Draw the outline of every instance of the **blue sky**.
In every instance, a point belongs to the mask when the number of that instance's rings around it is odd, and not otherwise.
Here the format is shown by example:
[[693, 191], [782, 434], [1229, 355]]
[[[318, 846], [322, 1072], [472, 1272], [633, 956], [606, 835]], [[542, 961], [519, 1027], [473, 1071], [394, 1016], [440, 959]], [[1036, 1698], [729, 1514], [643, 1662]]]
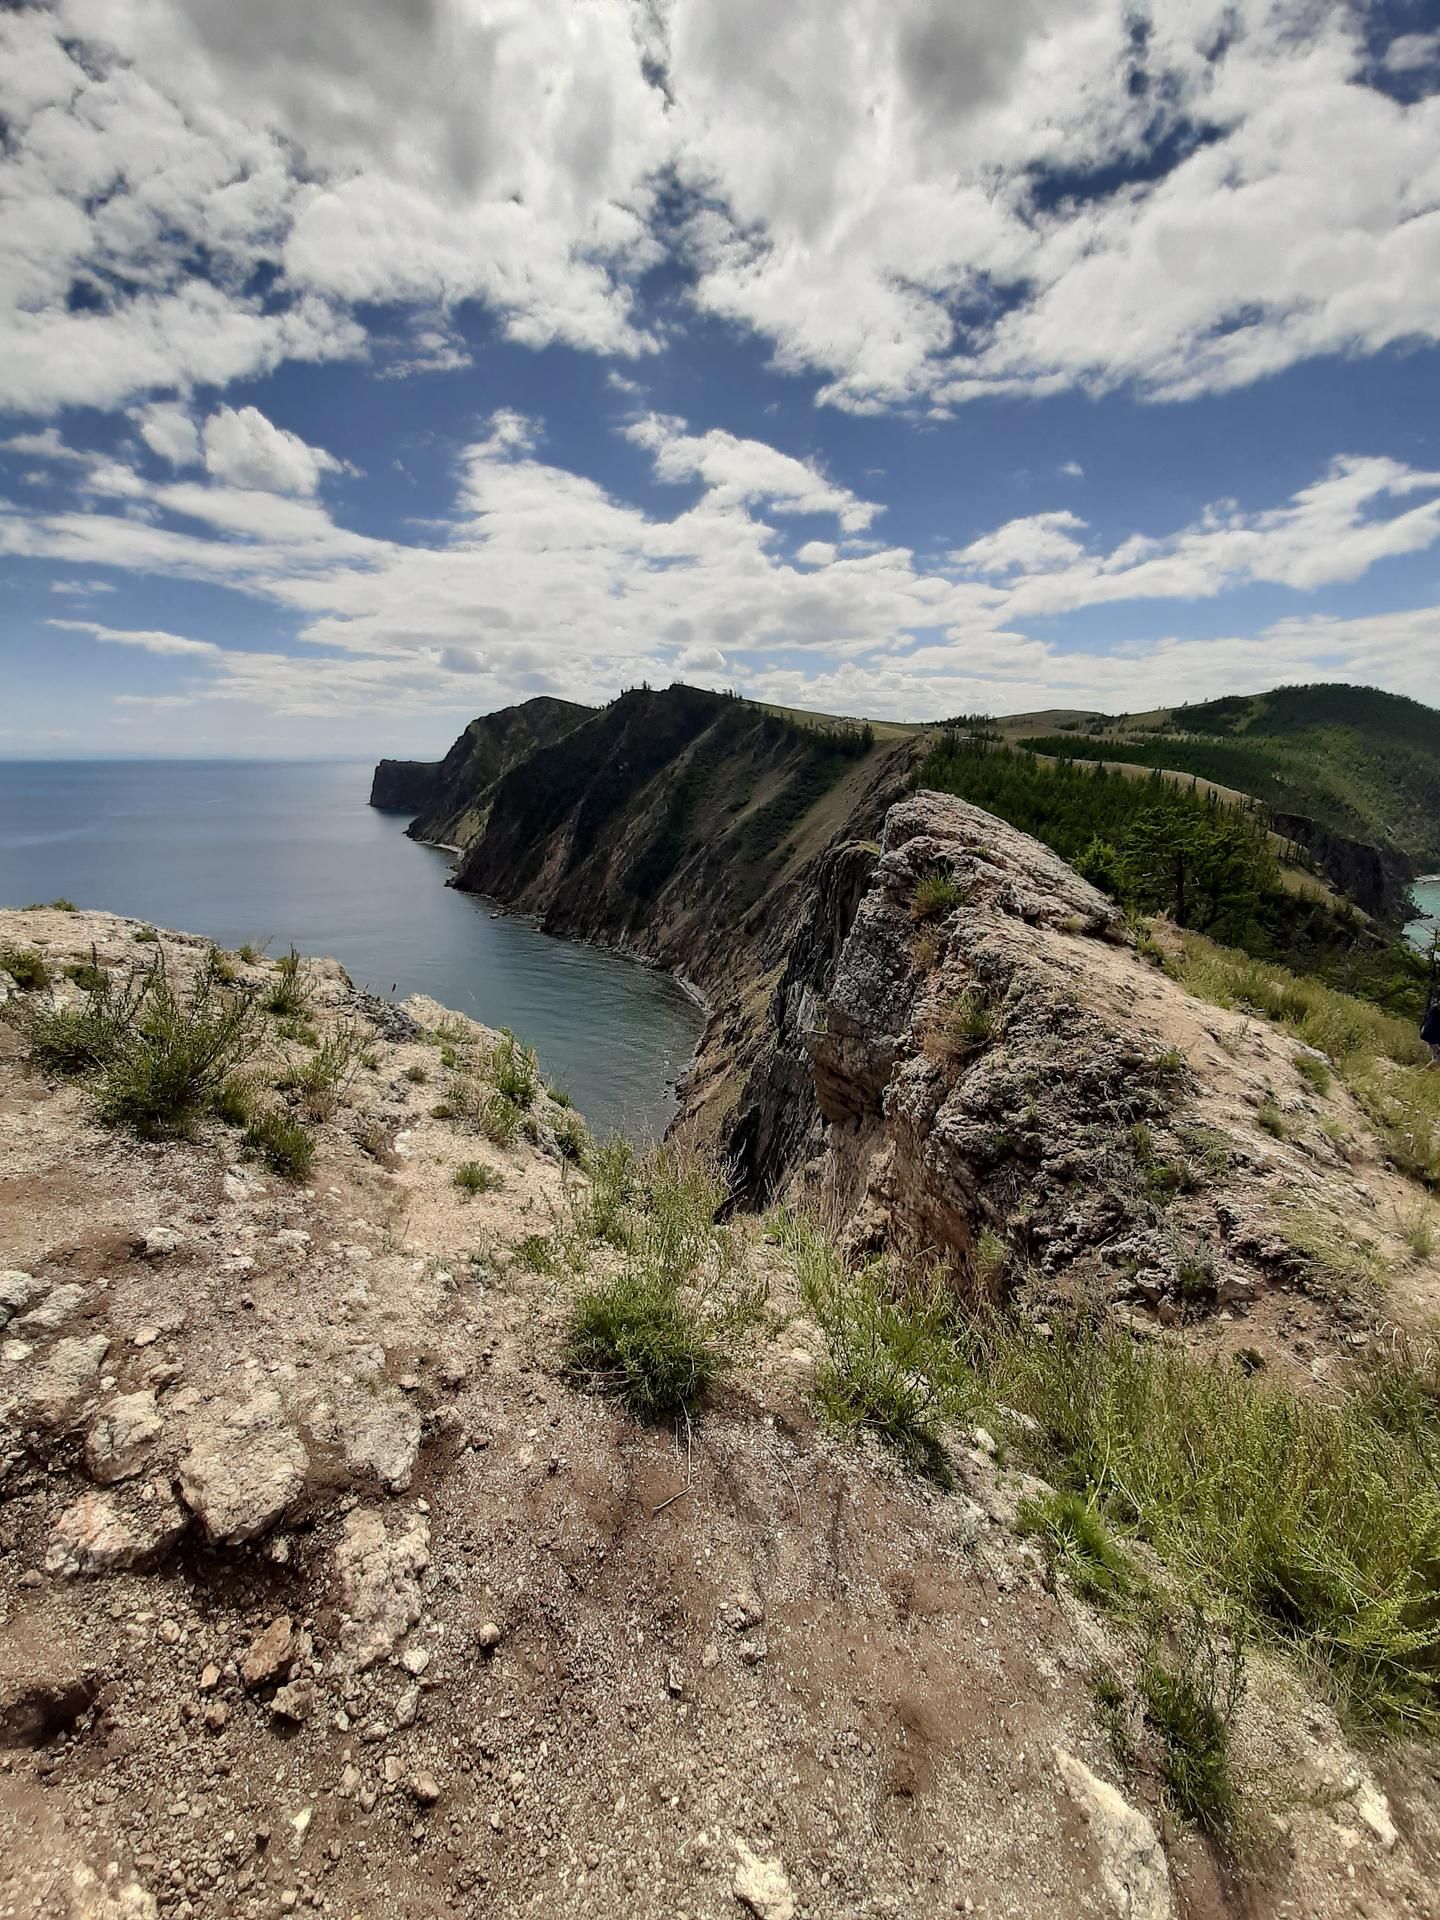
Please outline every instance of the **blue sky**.
[[779, 10], [754, 0], [405, 0], [300, 8], [270, 0], [59, 0], [0, 14], [0, 577], [0, 753], [437, 753], [472, 714], [542, 691], [593, 700], [678, 677], [822, 709], [906, 718], [1077, 705], [1121, 711], [1306, 678], [1356, 679], [1440, 702], [1440, 11], [1311, 1], [840, 0]]

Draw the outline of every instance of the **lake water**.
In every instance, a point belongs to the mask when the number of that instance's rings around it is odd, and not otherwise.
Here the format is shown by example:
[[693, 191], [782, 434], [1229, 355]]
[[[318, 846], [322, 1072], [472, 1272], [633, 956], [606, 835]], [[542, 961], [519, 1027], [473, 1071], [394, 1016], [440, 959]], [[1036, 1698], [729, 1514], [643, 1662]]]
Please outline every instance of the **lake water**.
[[700, 1038], [701, 1013], [674, 982], [631, 961], [543, 935], [523, 920], [445, 886], [450, 856], [406, 839], [403, 819], [368, 807], [369, 763], [175, 762], [0, 762], [0, 904], [19, 905], [60, 897], [203, 935], [231, 948], [248, 939], [338, 958], [357, 984], [394, 999], [420, 991], [491, 1026], [507, 1025], [537, 1049], [545, 1076], [564, 1085], [593, 1129], [656, 1138], [675, 1111], [674, 1086]]
[[1407, 926], [1406, 935], [1416, 946], [1428, 952], [1436, 928], [1440, 926], [1440, 874], [1423, 876], [1412, 884], [1411, 895], [1421, 916]]

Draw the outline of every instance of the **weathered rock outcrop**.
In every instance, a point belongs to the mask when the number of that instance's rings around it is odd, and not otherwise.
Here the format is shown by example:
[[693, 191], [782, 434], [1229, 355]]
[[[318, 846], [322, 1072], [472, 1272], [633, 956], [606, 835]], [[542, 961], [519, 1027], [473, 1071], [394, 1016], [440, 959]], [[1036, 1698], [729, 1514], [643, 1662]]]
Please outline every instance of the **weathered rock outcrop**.
[[1374, 844], [1346, 837], [1301, 814], [1278, 812], [1271, 814], [1272, 829], [1305, 850], [1333, 887], [1352, 898], [1364, 912], [1395, 926], [1408, 917], [1408, 888], [1417, 873], [1410, 858], [1399, 848], [1384, 842]]

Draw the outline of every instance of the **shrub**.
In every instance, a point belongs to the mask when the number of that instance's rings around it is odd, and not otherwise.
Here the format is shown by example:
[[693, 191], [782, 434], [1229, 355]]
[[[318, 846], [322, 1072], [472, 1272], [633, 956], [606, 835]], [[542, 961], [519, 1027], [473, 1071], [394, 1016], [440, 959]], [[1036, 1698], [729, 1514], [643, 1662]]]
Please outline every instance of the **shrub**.
[[489, 1192], [503, 1184], [503, 1176], [495, 1169], [483, 1163], [471, 1160], [462, 1163], [455, 1170], [452, 1176], [453, 1183], [467, 1198]]
[[50, 969], [40, 952], [34, 948], [22, 948], [9, 943], [0, 947], [0, 969], [9, 974], [21, 991], [40, 991], [49, 986], [51, 979]]
[[538, 1067], [534, 1051], [521, 1044], [507, 1028], [502, 1033], [494, 1048], [489, 1061], [489, 1075], [498, 1094], [517, 1108], [527, 1109], [532, 1105], [539, 1087]]
[[73, 913], [77, 911], [75, 903], [62, 895], [49, 903], [52, 910], [69, 913]]
[[301, 960], [294, 945], [275, 964], [277, 976], [265, 998], [266, 1010], [281, 1018], [299, 1019], [306, 1014], [310, 1001], [310, 988], [301, 975]]
[[917, 879], [911, 901], [911, 913], [914, 920], [920, 922], [943, 917], [964, 903], [968, 896], [966, 890], [942, 869], [936, 868]]
[[1419, 1260], [1427, 1260], [1436, 1252], [1437, 1236], [1432, 1216], [1428, 1208], [1422, 1208], [1402, 1227], [1405, 1241], [1411, 1253]]
[[493, 1144], [507, 1148], [513, 1145], [518, 1137], [525, 1117], [520, 1108], [502, 1092], [496, 1091], [485, 1100], [479, 1115], [479, 1131]]
[[1053, 1571], [1066, 1575], [1081, 1596], [1110, 1605], [1133, 1596], [1139, 1582], [1130, 1561], [1112, 1539], [1098, 1508], [1087, 1498], [1075, 1492], [1060, 1491], [1022, 1501], [1016, 1516], [1020, 1531], [1036, 1534], [1044, 1544]]
[[236, 956], [243, 963], [251, 966], [258, 965], [264, 954], [265, 949], [263, 943], [259, 945], [247, 940], [236, 949]]
[[427, 1083], [429, 1078], [428, 1071], [422, 1063], [414, 1062], [405, 1071], [405, 1078], [413, 1084], [421, 1085]]
[[589, 1149], [589, 1133], [577, 1114], [566, 1112], [553, 1128], [556, 1147], [563, 1159], [573, 1164], [584, 1165]]
[[131, 1018], [116, 1035], [98, 1093], [99, 1117], [107, 1124], [126, 1128], [147, 1139], [190, 1137], [199, 1118], [212, 1107], [219, 1086], [252, 1049], [254, 1038], [254, 1003], [246, 996], [223, 992], [208, 964], [198, 973], [187, 995], [178, 995], [163, 964], [159, 963], [148, 973]]
[[521, 1238], [515, 1245], [513, 1251], [516, 1263], [531, 1272], [541, 1275], [555, 1271], [558, 1263], [556, 1245], [548, 1234], [532, 1233]]
[[550, 1083], [546, 1089], [547, 1095], [554, 1104], [565, 1109], [572, 1109], [574, 1104], [573, 1099], [567, 1089], [557, 1083]]
[[150, 926], [143, 926], [135, 931], [132, 936], [134, 942], [142, 944], [158, 944], [159, 937], [155, 929]]
[[21, 1029], [31, 1060], [50, 1072], [76, 1077], [99, 1071], [110, 1063], [133, 1022], [148, 985], [142, 977], [117, 988], [108, 975], [100, 971], [97, 982], [79, 1007], [4, 1009]]
[[1229, 1726], [1245, 1690], [1245, 1664], [1238, 1645], [1224, 1651], [1198, 1607], [1180, 1627], [1173, 1661], [1163, 1654], [1158, 1631], [1152, 1633], [1139, 1676], [1147, 1723], [1160, 1738], [1160, 1773], [1168, 1797], [1178, 1813], [1213, 1838], [1224, 1841], [1232, 1835], [1238, 1808], [1229, 1755]]
[[101, 990], [108, 977], [105, 970], [99, 965], [92, 947], [92, 957], [89, 962], [69, 963], [63, 968], [64, 976], [87, 994]]
[[253, 1117], [246, 1128], [244, 1143], [247, 1150], [277, 1174], [297, 1182], [305, 1180], [312, 1170], [315, 1153], [315, 1138], [300, 1121], [281, 1107], [272, 1107]]
[[287, 1089], [297, 1092], [309, 1118], [318, 1123], [331, 1117], [354, 1076], [361, 1048], [361, 1039], [358, 1029], [352, 1026], [343, 1026], [331, 1032], [302, 1065], [288, 1070], [282, 1082]]
[[238, 970], [232, 956], [213, 943], [209, 950], [209, 961], [215, 977], [221, 984], [234, 985], [238, 979]]

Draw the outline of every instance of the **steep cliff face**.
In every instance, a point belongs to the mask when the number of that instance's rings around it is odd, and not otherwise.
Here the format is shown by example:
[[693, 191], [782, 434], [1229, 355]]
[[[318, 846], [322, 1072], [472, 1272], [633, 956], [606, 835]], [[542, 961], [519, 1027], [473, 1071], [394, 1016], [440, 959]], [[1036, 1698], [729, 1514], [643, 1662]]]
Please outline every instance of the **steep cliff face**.
[[561, 738], [594, 714], [594, 709], [548, 697], [541, 697], [476, 719], [462, 733], [441, 762], [382, 760], [377, 767], [369, 804], [388, 811], [409, 812], [415, 816], [408, 831], [414, 839], [463, 848], [483, 830], [496, 781], [533, 752]]
[[369, 804], [378, 810], [415, 815], [429, 805], [435, 790], [440, 763], [389, 759], [381, 759], [374, 772]]
[[1397, 926], [1409, 917], [1408, 889], [1417, 872], [1410, 858], [1398, 848], [1386, 843], [1373, 844], [1348, 838], [1325, 827], [1305, 815], [1275, 812], [1271, 817], [1274, 830], [1303, 848], [1335, 889], [1349, 896], [1364, 912], [1389, 925]]
[[[831, 843], [877, 831], [886, 806], [900, 792], [913, 749], [912, 737], [898, 728], [878, 739], [857, 730], [824, 731], [723, 696], [678, 686], [629, 693], [551, 746], [534, 752], [496, 783], [484, 831], [469, 846], [455, 883], [537, 914], [545, 931], [618, 947], [679, 973], [704, 990], [712, 1015], [685, 1093], [687, 1115], [744, 1159], [746, 1192], [765, 1184], [815, 1122], [814, 1102], [794, 1074], [803, 1064], [784, 1020], [782, 1059], [775, 1049], [775, 992], [788, 976], [792, 1001], [804, 968], [820, 968], [819, 951], [833, 937], [813, 914], [814, 893], [828, 889], [824, 860]], [[774, 1069], [795, 1095], [793, 1106], [747, 1082]]]

